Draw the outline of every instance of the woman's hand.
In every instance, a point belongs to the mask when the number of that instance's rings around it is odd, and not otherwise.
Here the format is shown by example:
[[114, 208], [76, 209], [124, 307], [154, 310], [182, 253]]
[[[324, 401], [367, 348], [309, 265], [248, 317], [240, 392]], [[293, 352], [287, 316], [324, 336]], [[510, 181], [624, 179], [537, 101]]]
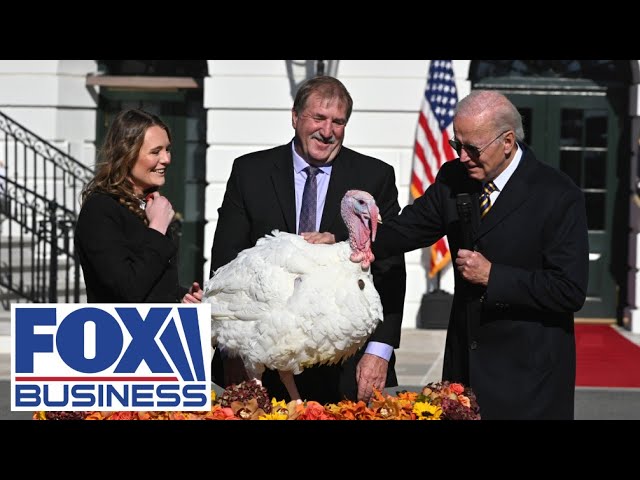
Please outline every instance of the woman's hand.
[[198, 282], [194, 282], [190, 288], [188, 293], [184, 295], [181, 303], [201, 303], [203, 292]]
[[167, 198], [156, 191], [146, 197], [146, 202], [145, 213], [149, 223], [149, 227], [154, 229], [165, 235], [169, 225], [174, 217], [175, 213], [171, 204]]

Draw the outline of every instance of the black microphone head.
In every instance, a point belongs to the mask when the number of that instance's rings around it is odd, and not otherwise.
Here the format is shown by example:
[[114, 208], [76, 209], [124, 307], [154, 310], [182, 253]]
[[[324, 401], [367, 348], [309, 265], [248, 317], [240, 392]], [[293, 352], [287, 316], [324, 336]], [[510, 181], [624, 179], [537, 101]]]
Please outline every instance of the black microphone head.
[[461, 193], [456, 195], [456, 208], [458, 213], [460, 224], [461, 233], [460, 244], [461, 248], [472, 250], [473, 249], [472, 230], [472, 205], [471, 198], [469, 193]]
[[459, 206], [463, 206], [470, 205], [471, 203], [471, 199], [469, 193], [461, 193], [456, 195], [456, 205]]
[[472, 205], [471, 198], [469, 193], [461, 193], [456, 195], [456, 207], [460, 220], [464, 223], [470, 223], [472, 214]]

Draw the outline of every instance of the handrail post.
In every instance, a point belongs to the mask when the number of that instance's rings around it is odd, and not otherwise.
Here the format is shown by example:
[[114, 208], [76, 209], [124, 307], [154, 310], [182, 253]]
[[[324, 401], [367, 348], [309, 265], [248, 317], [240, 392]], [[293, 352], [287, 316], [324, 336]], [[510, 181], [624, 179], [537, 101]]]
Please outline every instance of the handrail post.
[[49, 209], [49, 219], [51, 227], [50, 238], [51, 251], [50, 258], [49, 283], [49, 303], [57, 303], [57, 287], [58, 265], [58, 261], [57, 257], [58, 253], [57, 242], [57, 226], [56, 213], [57, 205], [55, 201], [50, 201], [48, 205]]
[[79, 303], [80, 297], [80, 263], [79, 258], [77, 254], [74, 249], [74, 259], [75, 263], [74, 274], [74, 303]]

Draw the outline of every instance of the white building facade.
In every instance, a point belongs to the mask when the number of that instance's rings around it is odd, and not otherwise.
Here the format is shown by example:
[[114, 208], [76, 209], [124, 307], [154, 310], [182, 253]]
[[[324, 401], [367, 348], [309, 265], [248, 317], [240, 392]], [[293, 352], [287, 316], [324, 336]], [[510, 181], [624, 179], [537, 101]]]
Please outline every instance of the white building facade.
[[[176, 70], [172, 76], [170, 66], [162, 74], [142, 75], [124, 71], [113, 74], [98, 60], [0, 60], [0, 112], [87, 166], [95, 165], [96, 150], [109, 118], [103, 105], [116, 95], [120, 106], [137, 105], [141, 102], [169, 101], [179, 104], [183, 91], [198, 114], [187, 113], [184, 131], [188, 163], [183, 174], [186, 185], [199, 184], [181, 201], [184, 216], [199, 212], [193, 220], [193, 238], [199, 249], [193, 264], [205, 280], [209, 270], [209, 255], [217, 221], [217, 210], [221, 203], [233, 160], [243, 154], [287, 143], [293, 136], [291, 108], [297, 84], [316, 73], [319, 66], [342, 81], [353, 96], [354, 109], [346, 131], [344, 145], [394, 166], [401, 207], [409, 203], [413, 152], [418, 118], [430, 60], [325, 60], [320, 64], [315, 60], [201, 60], [201, 78]], [[475, 88], [498, 88], [512, 94], [533, 120], [528, 127], [535, 133], [557, 122], [560, 148], [557, 165], [570, 170], [578, 151], [583, 152], [577, 179], [587, 194], [593, 196], [592, 209], [603, 218], [593, 223], [594, 244], [602, 242], [592, 254], [594, 268], [590, 274], [606, 278], [593, 286], [594, 291], [609, 288], [615, 304], [585, 313], [593, 318], [614, 318], [636, 333], [640, 333], [640, 288], [639, 265], [640, 202], [638, 183], [640, 124], [640, 61], [627, 60], [624, 86], [617, 85], [625, 108], [606, 106], [611, 93], [598, 82], [567, 86], [567, 79], [557, 77], [543, 85], [525, 82], [521, 76], [480, 75], [483, 67], [478, 60], [453, 60], [453, 66], [459, 99]], [[406, 254], [407, 282], [403, 329], [419, 326], [423, 296], [434, 287], [427, 279], [429, 251], [425, 249]], [[572, 134], [566, 125], [577, 125], [579, 116], [587, 133], [598, 127], [622, 140], [612, 161], [606, 154], [613, 147], [563, 144]], [[440, 288], [453, 293], [453, 273], [449, 265], [440, 276]], [[599, 158], [605, 163], [589, 174], [589, 161]], [[534, 145], [542, 141], [541, 134], [532, 140], [539, 158], [544, 159]], [[537, 121], [537, 112], [543, 112], [547, 121]], [[604, 183], [596, 180], [604, 174], [607, 178]], [[605, 258], [605, 265], [597, 266], [599, 259]], [[566, 98], [566, 103], [558, 104], [557, 98]], [[575, 100], [594, 97], [586, 103]], [[174, 164], [182, 160], [174, 154]], [[550, 119], [557, 112], [558, 120]]]

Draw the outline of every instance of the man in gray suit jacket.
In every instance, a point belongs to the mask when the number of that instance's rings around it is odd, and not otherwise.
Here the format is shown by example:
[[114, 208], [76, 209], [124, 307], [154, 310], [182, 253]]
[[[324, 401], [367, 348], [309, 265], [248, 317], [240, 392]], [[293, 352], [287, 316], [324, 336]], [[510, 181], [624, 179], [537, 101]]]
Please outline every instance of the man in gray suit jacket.
[[499, 92], [476, 90], [459, 102], [454, 119], [454, 138], [450, 143], [460, 158], [442, 165], [434, 184], [399, 216], [380, 225], [372, 248], [377, 259], [431, 245], [444, 235], [448, 236], [455, 268], [455, 294], [448, 327], [442, 380], [458, 381], [471, 386], [476, 392], [482, 419], [574, 419], [575, 363], [574, 315], [585, 303], [588, 279], [588, 231], [583, 193], [567, 175], [537, 160], [532, 150], [523, 143], [522, 119], [514, 105]]
[[[332, 241], [348, 240], [348, 232], [340, 214], [340, 200], [349, 189], [367, 190], [375, 199], [383, 221], [397, 215], [400, 210], [393, 168], [380, 160], [360, 154], [342, 145], [353, 103], [349, 93], [341, 82], [330, 76], [319, 76], [306, 81], [298, 90], [292, 110], [292, 123], [296, 136], [288, 144], [242, 156], [235, 160], [221, 207], [211, 253], [211, 273], [237, 256], [240, 251], [255, 245], [258, 239], [276, 229], [286, 232], [301, 233], [298, 229], [303, 189], [307, 177], [306, 166], [318, 167], [316, 233], [306, 232], [305, 236], [310, 242], [321, 232], [327, 232]], [[399, 346], [405, 290], [406, 274], [403, 254], [398, 254], [371, 266], [374, 283], [381, 297], [384, 318], [363, 348], [353, 357], [341, 365], [309, 367], [294, 378], [302, 399], [334, 403], [344, 399], [369, 401], [374, 387], [379, 390], [397, 385], [394, 350]], [[221, 386], [238, 383], [247, 377], [238, 359], [223, 358], [217, 349], [212, 364], [213, 381]], [[267, 370], [261, 378], [271, 397], [290, 400], [276, 372]]]

